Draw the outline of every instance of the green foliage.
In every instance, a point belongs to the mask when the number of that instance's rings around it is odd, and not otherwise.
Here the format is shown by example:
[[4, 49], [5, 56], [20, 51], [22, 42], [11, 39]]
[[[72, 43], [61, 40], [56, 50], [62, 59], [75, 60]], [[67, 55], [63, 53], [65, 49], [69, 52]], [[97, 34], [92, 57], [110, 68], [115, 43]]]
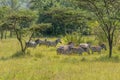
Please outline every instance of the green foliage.
[[118, 45], [119, 46], [118, 44], [120, 44], [120, 31], [118, 30], [117, 29], [114, 35], [114, 38], [113, 45], [116, 46]]
[[8, 7], [12, 10], [10, 12], [19, 10], [23, 5], [21, 5], [27, 1], [25, 0], [0, 0], [0, 6], [4, 7]]
[[32, 26], [30, 29], [30, 30], [39, 31], [41, 32], [44, 31], [52, 26], [51, 23], [40, 23], [42, 24], [37, 24]]
[[100, 27], [95, 27], [94, 29], [94, 33], [96, 37], [95, 37], [98, 41], [100, 43], [106, 43], [107, 41], [107, 39], [103, 31]]
[[81, 10], [75, 10], [71, 8], [61, 8], [58, 7], [54, 8], [49, 9], [51, 10], [45, 11], [44, 12], [40, 14], [38, 21], [38, 23], [43, 23], [41, 22], [46, 23], [51, 23], [52, 25], [52, 27], [44, 32], [50, 35], [62, 35], [60, 34], [65, 35], [67, 33], [71, 33], [75, 31], [79, 28], [82, 34], [86, 35], [90, 33], [88, 25], [86, 23], [87, 19], [88, 20], [86, 15], [83, 14]]
[[[101, 43], [107, 43], [107, 39], [103, 31], [100, 27], [94, 27], [94, 33], [96, 37], [95, 37], [98, 42]], [[117, 30], [114, 35], [113, 38], [114, 38], [113, 42], [113, 46], [117, 46], [118, 43], [119, 45], [120, 39], [120, 35], [119, 37], [120, 33], [118, 30]]]
[[43, 31], [44, 33], [46, 30], [51, 28], [52, 27], [51, 23], [42, 23], [40, 24], [34, 24], [31, 28], [30, 26], [30, 31], [34, 31], [34, 38], [35, 36], [38, 37], [39, 35], [39, 37], [43, 35], [41, 35]]
[[79, 8], [83, 8], [83, 9], [91, 12], [95, 15], [94, 18], [95, 16], [94, 20], [95, 19], [98, 21], [99, 25], [99, 26], [102, 30], [105, 35], [105, 38], [107, 38], [107, 41], [109, 45], [109, 57], [113, 56], [112, 55], [112, 51], [114, 39], [114, 35], [116, 31], [118, 26], [119, 26], [119, 23], [118, 23], [120, 19], [119, 15], [120, 13], [120, 9], [119, 11], [120, 7], [120, 1], [118, 0], [110, 1], [112, 0], [98, 0], [100, 1], [96, 0], [72, 0], [78, 3], [77, 4]]
[[70, 1], [65, 0], [30, 0], [30, 9], [35, 10], [37, 9], [37, 11], [38, 9], [41, 14], [41, 11], [48, 10], [53, 7], [62, 7], [60, 8], [67, 7], [71, 7], [72, 5], [72, 4], [68, 2]]
[[[16, 39], [17, 38], [19, 42], [21, 47], [21, 50], [24, 54], [26, 51], [27, 47], [26, 46], [26, 42], [25, 44], [24, 38], [26, 34], [24, 36], [24, 33], [30, 32], [28, 31], [30, 27], [30, 24], [31, 26], [34, 20], [34, 15], [30, 15], [33, 13], [29, 12], [27, 15], [25, 11], [25, 13], [22, 11], [18, 11], [21, 13], [12, 13], [12, 14], [8, 16], [8, 23], [9, 21], [11, 26], [12, 24], [12, 27], [16, 35]], [[29, 33], [30, 36], [28, 41], [31, 40], [31, 39], [33, 35], [34, 31], [31, 31], [30, 35]], [[28, 25], [25, 24], [26, 22], [27, 24]]]

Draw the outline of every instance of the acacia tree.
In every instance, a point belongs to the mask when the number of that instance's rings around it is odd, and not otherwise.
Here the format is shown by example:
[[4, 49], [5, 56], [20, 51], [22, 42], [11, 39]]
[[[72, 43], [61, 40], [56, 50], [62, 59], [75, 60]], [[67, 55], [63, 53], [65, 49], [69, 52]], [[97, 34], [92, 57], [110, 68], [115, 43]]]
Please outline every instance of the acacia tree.
[[[12, 15], [8, 17], [8, 21], [12, 24], [10, 24], [12, 27], [16, 35], [17, 39], [19, 42], [21, 46], [21, 51], [25, 53], [26, 49], [26, 45], [24, 45], [23, 40], [23, 34], [25, 31], [26, 30], [27, 32], [27, 28], [25, 29], [21, 26], [19, 26], [21, 22], [21, 21], [30, 22], [32, 21], [30, 17], [26, 16], [24, 16]], [[32, 34], [31, 35], [32, 37]], [[31, 38], [31, 37], [30, 36], [30, 38]]]
[[[1, 19], [4, 19], [2, 23], [6, 23], [7, 20], [5, 20], [5, 18], [8, 15], [14, 13], [15, 11], [17, 11], [23, 8], [23, 7], [26, 7], [28, 0], [0, 0], [0, 17]], [[12, 28], [9, 28], [9, 31], [10, 31], [10, 37], [12, 37], [12, 34], [13, 34], [13, 29]], [[1, 36], [2, 34], [5, 34], [6, 31], [4, 31], [3, 29], [6, 29], [3, 27], [3, 28], [1, 28]], [[4, 13], [2, 13], [4, 11]], [[2, 12], [1, 11], [2, 10]], [[25, 4], [24, 3], [25, 3]], [[26, 5], [25, 4], [26, 4]], [[2, 18], [1, 17], [2, 17]], [[8, 22], [7, 23], [8, 23]], [[5, 26], [6, 27], [6, 26]]]
[[[36, 15], [32, 13], [32, 14], [27, 12], [27, 13], [20, 12], [17, 14], [13, 14], [9, 16], [8, 17], [9, 27], [10, 25], [13, 29], [15, 33], [16, 37], [20, 44], [21, 50], [25, 55], [25, 53], [28, 47], [26, 45], [26, 40], [25, 42], [26, 36], [28, 40], [27, 41], [29, 42], [33, 36], [33, 34], [40, 30], [44, 30], [46, 28], [50, 28], [48, 27], [52, 25], [47, 23], [43, 24], [44, 23], [39, 24], [35, 24]], [[33, 25], [34, 24], [36, 25]]]
[[75, 3], [76, 1], [78, 5], [76, 6], [80, 6], [78, 7], [83, 8], [90, 11], [91, 14], [91, 12], [96, 16], [94, 16], [97, 20], [99, 24], [99, 26], [103, 31], [107, 39], [109, 47], [109, 57], [113, 57], [112, 56], [113, 43], [115, 32], [116, 30], [119, 25], [120, 15], [119, 17], [120, 13], [120, 0], [75, 0]]

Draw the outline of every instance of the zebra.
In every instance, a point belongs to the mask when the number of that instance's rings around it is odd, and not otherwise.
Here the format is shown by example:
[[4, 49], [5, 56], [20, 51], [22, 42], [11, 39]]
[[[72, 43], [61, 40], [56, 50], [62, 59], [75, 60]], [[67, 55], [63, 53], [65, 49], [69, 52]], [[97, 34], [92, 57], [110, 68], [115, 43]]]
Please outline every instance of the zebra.
[[58, 48], [57, 49], [57, 54], [66, 54], [77, 53], [81, 55], [84, 51], [85, 52], [83, 48], [81, 47], [74, 47], [74, 43], [73, 42], [69, 42], [67, 45], [61, 46]]
[[85, 53], [86, 51], [89, 55], [90, 53], [90, 48], [91, 44], [89, 43], [83, 43], [79, 44], [79, 47], [83, 48]]
[[32, 41], [26, 42], [26, 47], [35, 48], [36, 48], [36, 47], [39, 43], [39, 39], [34, 40], [36, 41]]
[[83, 48], [81, 47], [72, 47], [71, 49], [72, 53], [76, 53], [82, 55], [83, 52], [85, 52]]
[[57, 48], [57, 54], [70, 54], [71, 52], [71, 46], [67, 45], [63, 46], [59, 46], [61, 47]]
[[101, 51], [102, 49], [107, 50], [106, 45], [105, 44], [101, 44], [98, 46], [91, 46], [90, 48], [92, 52], [92, 55], [94, 51], [95, 52], [101, 53]]
[[46, 43], [47, 39], [43, 40], [39, 40], [39, 46], [42, 45], [46, 45]]
[[51, 47], [49, 46], [53, 47], [56, 47], [58, 43], [62, 43], [60, 39], [56, 39], [55, 41], [50, 41], [46, 40], [46, 46]]
[[72, 53], [71, 49], [73, 48], [74, 44], [71, 42], [67, 43], [69, 44], [63, 46], [59, 46], [56, 51], [58, 55], [59, 54], [68, 54]]

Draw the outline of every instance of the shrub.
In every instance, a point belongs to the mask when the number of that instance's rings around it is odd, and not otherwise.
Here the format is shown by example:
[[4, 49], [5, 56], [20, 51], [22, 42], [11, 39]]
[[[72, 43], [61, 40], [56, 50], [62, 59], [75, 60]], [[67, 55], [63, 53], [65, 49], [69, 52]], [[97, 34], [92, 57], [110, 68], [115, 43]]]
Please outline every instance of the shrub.
[[76, 32], [71, 33], [73, 34], [66, 34], [66, 35], [63, 39], [63, 40], [65, 43], [72, 42], [77, 44], [75, 45], [79, 45], [79, 43], [84, 42], [84, 40], [81, 34]]

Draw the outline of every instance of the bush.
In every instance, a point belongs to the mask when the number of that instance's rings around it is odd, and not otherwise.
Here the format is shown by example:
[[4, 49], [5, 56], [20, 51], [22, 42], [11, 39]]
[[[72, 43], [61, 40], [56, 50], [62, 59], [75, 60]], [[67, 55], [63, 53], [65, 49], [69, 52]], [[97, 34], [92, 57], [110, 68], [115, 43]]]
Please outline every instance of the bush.
[[81, 34], [76, 32], [75, 32], [71, 34], [66, 34], [66, 35], [63, 39], [63, 40], [65, 43], [72, 42], [77, 44], [75, 45], [78, 45], [82, 42], [84, 42], [84, 39], [83, 39]]

